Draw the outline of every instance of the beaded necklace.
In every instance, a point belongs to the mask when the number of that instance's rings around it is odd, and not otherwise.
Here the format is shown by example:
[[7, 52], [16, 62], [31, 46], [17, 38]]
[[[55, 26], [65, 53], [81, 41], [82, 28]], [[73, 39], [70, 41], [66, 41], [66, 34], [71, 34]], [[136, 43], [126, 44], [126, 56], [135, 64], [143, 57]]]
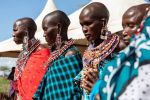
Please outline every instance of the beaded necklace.
[[99, 67], [100, 62], [101, 62], [112, 53], [118, 44], [119, 42], [119, 36], [114, 34], [114, 35], [109, 36], [107, 40], [103, 41], [101, 44], [94, 48], [89, 50], [86, 50], [83, 55], [83, 63], [85, 67], [91, 67], [95, 68]]
[[18, 80], [18, 79], [21, 75], [24, 70], [24, 69], [29, 57], [31, 54], [40, 44], [39, 40], [37, 40], [34, 38], [33, 38], [29, 41], [28, 41], [30, 46], [31, 47], [26, 50], [24, 48], [19, 55], [18, 58], [18, 59], [16, 63], [16, 69], [14, 77], [14, 80]]
[[72, 45], [74, 44], [74, 40], [70, 39], [69, 41], [65, 42], [64, 46], [59, 49], [60, 50], [54, 50], [56, 51], [52, 52], [48, 60], [45, 64], [45, 68], [46, 67], [52, 64], [52, 62], [56, 59], [66, 50]]

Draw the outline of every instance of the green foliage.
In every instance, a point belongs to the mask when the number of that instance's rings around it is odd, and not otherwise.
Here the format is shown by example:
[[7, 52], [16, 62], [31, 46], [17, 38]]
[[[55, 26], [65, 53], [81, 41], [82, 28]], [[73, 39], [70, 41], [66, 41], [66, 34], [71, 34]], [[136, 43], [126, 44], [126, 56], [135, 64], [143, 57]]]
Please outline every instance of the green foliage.
[[3, 93], [8, 94], [9, 86], [9, 80], [5, 79], [7, 78], [1, 77], [0, 78], [0, 93]]
[[8, 66], [0, 66], [0, 71], [6, 71], [10, 70]]

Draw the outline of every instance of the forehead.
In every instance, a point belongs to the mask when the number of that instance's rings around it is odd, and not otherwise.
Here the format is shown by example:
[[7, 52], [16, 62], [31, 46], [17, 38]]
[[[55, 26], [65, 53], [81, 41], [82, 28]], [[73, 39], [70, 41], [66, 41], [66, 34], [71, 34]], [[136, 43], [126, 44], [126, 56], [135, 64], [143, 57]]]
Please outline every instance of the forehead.
[[21, 21], [17, 21], [14, 23], [14, 27], [21, 26], [22, 24], [22, 22]]
[[[92, 6], [92, 7], [89, 7], [82, 10], [82, 12], [80, 13], [79, 19], [80, 19], [80, 21], [83, 21], [83, 20], [103, 20], [104, 19], [104, 16], [107, 16], [105, 15], [106, 13], [105, 11], [102, 11], [102, 12], [100, 10], [104, 10], [100, 8], [94, 7]], [[105, 18], [107, 20], [107, 19]], [[97, 9], [96, 8], [97, 8]], [[103, 13], [102, 13], [103, 12]]]
[[79, 17], [80, 21], [85, 21], [92, 20], [96, 20], [97, 18], [96, 17], [97, 15], [95, 13], [88, 9], [84, 9], [86, 10], [82, 11]]
[[46, 17], [43, 21], [43, 25], [55, 25], [57, 22], [58, 24], [58, 22], [55, 17], [51, 16]]
[[139, 12], [130, 12], [124, 15], [122, 21], [123, 19], [122, 23], [123, 21], [123, 24], [128, 24], [132, 23], [136, 24], [140, 24], [140, 22], [141, 22], [143, 17], [141, 13]]
[[13, 26], [13, 28], [17, 28], [26, 29], [28, 27], [24, 22], [19, 20], [20, 21], [16, 21]]

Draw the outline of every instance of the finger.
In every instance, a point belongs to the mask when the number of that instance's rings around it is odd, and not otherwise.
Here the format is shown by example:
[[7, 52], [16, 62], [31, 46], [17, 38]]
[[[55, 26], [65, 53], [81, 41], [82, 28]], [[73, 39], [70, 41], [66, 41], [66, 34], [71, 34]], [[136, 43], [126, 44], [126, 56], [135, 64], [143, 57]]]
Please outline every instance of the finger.
[[89, 81], [90, 81], [94, 84], [98, 78], [98, 75], [94, 74], [91, 73], [93, 72], [89, 72], [87, 75]]
[[100, 95], [98, 93], [95, 97], [95, 100], [100, 100]]
[[98, 70], [96, 69], [90, 69], [89, 73], [95, 78], [98, 77]]
[[91, 88], [87, 86], [83, 85], [81, 85], [81, 87], [89, 92], [91, 91]]
[[83, 84], [88, 86], [92, 88], [94, 84], [95, 83], [93, 83], [90, 81], [88, 81], [84, 79], [83, 82]]

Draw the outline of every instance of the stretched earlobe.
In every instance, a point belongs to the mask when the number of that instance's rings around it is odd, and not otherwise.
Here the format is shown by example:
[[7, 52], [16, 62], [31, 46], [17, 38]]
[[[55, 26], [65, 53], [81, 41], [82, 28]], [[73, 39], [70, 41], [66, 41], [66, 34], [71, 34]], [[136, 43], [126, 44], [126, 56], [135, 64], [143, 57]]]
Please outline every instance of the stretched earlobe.
[[111, 33], [110, 34], [110, 30], [109, 32], [108, 29], [106, 25], [107, 22], [105, 18], [102, 19], [103, 23], [101, 31], [100, 39], [105, 40], [109, 37]]
[[61, 28], [59, 23], [58, 25], [58, 32], [56, 37], [55, 46], [56, 44], [56, 49], [60, 49], [62, 45], [62, 41], [61, 37], [60, 33], [61, 35]]
[[105, 27], [104, 23], [103, 21], [103, 26], [101, 30], [100, 39], [105, 40], [107, 39], [107, 30], [108, 32], [106, 25]]
[[23, 49], [26, 51], [28, 51], [28, 46], [29, 36], [28, 31], [25, 31], [25, 34], [23, 38]]

